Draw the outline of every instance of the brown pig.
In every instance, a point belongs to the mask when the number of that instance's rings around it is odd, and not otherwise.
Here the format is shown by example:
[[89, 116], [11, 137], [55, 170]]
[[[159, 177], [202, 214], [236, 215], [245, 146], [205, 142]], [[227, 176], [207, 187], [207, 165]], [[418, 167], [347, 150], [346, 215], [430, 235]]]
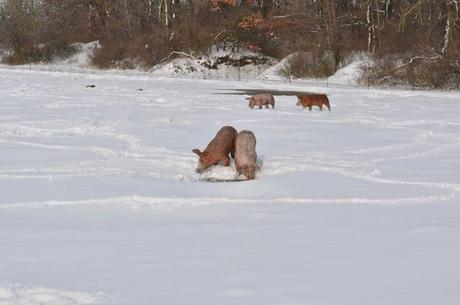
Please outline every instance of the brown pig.
[[252, 109], [257, 106], [258, 106], [260, 110], [264, 105], [267, 109], [268, 108], [270, 104], [274, 110], [275, 104], [275, 100], [272, 94], [268, 93], [264, 94], [257, 94], [249, 98], [249, 107]]
[[202, 153], [199, 149], [193, 149], [192, 151], [199, 156], [199, 164], [197, 170], [199, 173], [205, 170], [211, 166], [223, 162], [224, 166], [229, 166], [230, 162], [229, 153], [234, 159], [235, 153], [235, 140], [238, 133], [234, 127], [230, 126], [224, 126], [219, 130], [214, 138], [208, 145]]
[[256, 160], [257, 162], [256, 145], [256, 140], [255, 136], [252, 131], [244, 130], [237, 135], [235, 142], [235, 159], [236, 169], [239, 174], [243, 174], [249, 180], [255, 179], [255, 174], [257, 167]]
[[318, 106], [322, 112], [322, 106], [325, 105], [329, 110], [330, 112], [331, 108], [330, 105], [329, 100], [326, 94], [307, 94], [309, 95], [298, 96], [298, 101], [296, 105], [304, 106], [302, 107], [304, 108], [308, 107], [311, 112], [313, 106]]

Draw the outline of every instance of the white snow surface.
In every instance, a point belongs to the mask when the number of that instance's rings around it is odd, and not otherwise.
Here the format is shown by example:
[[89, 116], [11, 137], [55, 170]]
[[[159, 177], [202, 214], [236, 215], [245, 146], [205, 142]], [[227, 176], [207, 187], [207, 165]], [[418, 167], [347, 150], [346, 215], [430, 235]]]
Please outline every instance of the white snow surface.
[[[456, 305], [460, 303], [460, 174], [460, 93], [454, 92], [386, 90], [256, 81], [240, 82], [178, 79], [147, 76], [97, 75], [0, 69], [0, 304], [96, 304], [118, 305], [246, 304], [281, 305], [290, 304], [349, 305]], [[231, 179], [235, 177], [234, 164], [228, 169], [218, 165], [203, 175], [196, 174], [197, 157], [190, 151], [194, 148], [204, 149], [220, 127], [227, 125], [252, 130], [257, 138], [258, 161], [262, 168], [254, 181], [230, 182], [203, 182], [203, 178]], [[333, 111], [304, 110], [296, 106], [296, 96], [276, 95], [276, 109], [251, 110], [247, 105], [246, 94], [238, 95], [234, 89], [249, 89], [327, 92]]]

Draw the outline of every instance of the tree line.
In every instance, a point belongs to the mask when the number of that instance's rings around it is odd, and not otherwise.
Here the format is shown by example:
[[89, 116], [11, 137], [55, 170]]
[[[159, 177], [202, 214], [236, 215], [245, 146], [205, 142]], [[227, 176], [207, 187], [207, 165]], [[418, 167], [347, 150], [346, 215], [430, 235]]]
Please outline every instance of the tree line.
[[[0, 47], [12, 50], [6, 60], [13, 63], [49, 60], [55, 56], [70, 53], [69, 47], [72, 43], [98, 40], [102, 46], [94, 56], [94, 64], [103, 67], [109, 67], [130, 58], [149, 67], [176, 54], [198, 54], [207, 50], [210, 46], [225, 43], [241, 46], [278, 58], [297, 52], [308, 55], [310, 59], [298, 58], [297, 71], [290, 72], [299, 76], [324, 76], [332, 73], [340, 67], [346, 57], [357, 52], [364, 52], [375, 59], [376, 64], [368, 69], [365, 80], [371, 83], [397, 82], [402, 79], [413, 82], [430, 82], [430, 74], [437, 81], [458, 83], [460, 44], [459, 35], [460, 31], [459, 0], [3, 0], [0, 4]], [[444, 70], [446, 75], [439, 75], [433, 70]]]

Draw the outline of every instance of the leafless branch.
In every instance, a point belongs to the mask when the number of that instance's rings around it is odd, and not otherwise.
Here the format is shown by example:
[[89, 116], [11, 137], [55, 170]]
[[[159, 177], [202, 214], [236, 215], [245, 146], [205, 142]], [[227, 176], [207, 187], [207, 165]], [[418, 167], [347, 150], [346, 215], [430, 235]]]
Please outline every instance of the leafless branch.
[[436, 60], [441, 59], [441, 55], [437, 54], [435, 56], [431, 57], [420, 56], [416, 56], [412, 58], [407, 62], [394, 68], [389, 71], [392, 72], [393, 72], [401, 69], [413, 63], [417, 60], [423, 60], [432, 61]]
[[190, 58], [193, 59], [195, 59], [194, 55], [193, 57], [191, 50], [189, 54], [186, 53], [181, 51], [173, 51], [166, 57], [160, 60], [160, 62], [163, 62], [169, 59], [174, 55], [177, 55]]

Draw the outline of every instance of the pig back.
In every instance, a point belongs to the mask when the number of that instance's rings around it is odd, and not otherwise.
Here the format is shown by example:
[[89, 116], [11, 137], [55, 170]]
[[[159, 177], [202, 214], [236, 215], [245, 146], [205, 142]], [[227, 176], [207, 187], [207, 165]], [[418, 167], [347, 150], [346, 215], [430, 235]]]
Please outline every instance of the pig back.
[[261, 94], [257, 94], [252, 97], [256, 100], [258, 104], [267, 104], [271, 103], [274, 99], [273, 95], [269, 93], [265, 93]]
[[237, 135], [235, 142], [235, 157], [236, 167], [239, 168], [245, 166], [256, 166], [257, 155], [256, 154], [256, 140], [255, 136], [252, 132], [247, 130], [243, 130]]
[[327, 96], [324, 94], [310, 94], [312, 95], [307, 95], [301, 96], [299, 101], [300, 103], [301, 104], [305, 106], [312, 105], [319, 105], [324, 104], [328, 105], [329, 104]]
[[219, 130], [214, 138], [208, 145], [206, 149], [208, 151], [212, 151], [224, 153], [228, 153], [229, 151], [233, 151], [234, 147], [235, 138], [237, 137], [238, 133], [234, 127], [230, 126], [224, 126]]

